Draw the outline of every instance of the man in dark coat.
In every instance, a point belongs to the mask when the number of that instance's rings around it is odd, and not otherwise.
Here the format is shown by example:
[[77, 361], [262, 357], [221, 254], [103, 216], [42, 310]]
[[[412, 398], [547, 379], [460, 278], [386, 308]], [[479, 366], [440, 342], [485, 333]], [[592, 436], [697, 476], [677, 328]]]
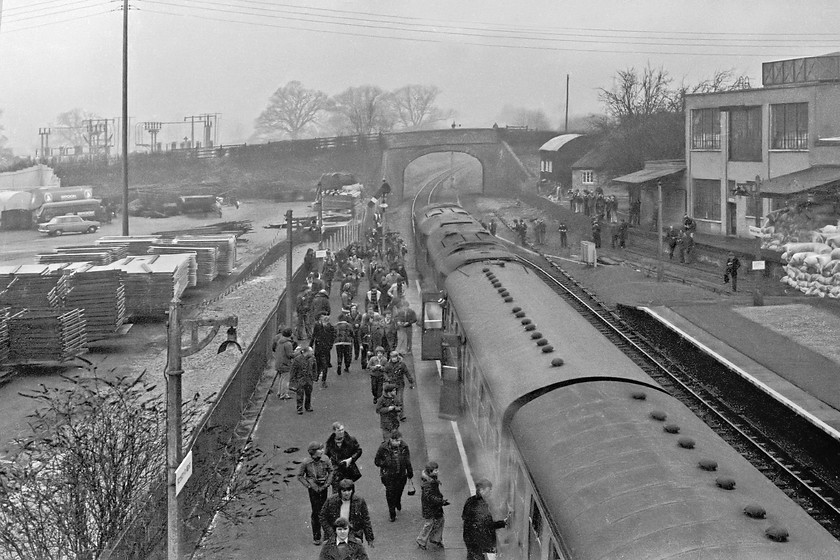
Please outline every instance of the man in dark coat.
[[310, 314], [317, 320], [321, 315], [325, 314], [329, 316], [331, 313], [331, 308], [328, 294], [326, 290], [320, 290], [316, 292], [311, 301], [310, 310]]
[[350, 534], [349, 521], [342, 517], [335, 521], [335, 537], [325, 542], [322, 548], [319, 556], [319, 560], [369, 560], [363, 544]]
[[425, 550], [430, 543], [441, 548], [445, 547], [442, 541], [444, 524], [444, 506], [449, 505], [449, 500], [445, 500], [440, 490], [440, 483], [438, 479], [439, 465], [434, 461], [429, 461], [421, 474], [421, 508], [424, 524], [416, 540], [420, 548]]
[[406, 379], [408, 380], [410, 389], [414, 388], [415, 381], [407, 365], [403, 362], [402, 357], [396, 350], [390, 352], [390, 360], [383, 370], [384, 378], [384, 383], [389, 383], [396, 387], [396, 399], [401, 409], [400, 420], [405, 422], [406, 418], [404, 413], [403, 400]]
[[331, 365], [331, 352], [335, 341], [336, 335], [335, 327], [329, 321], [329, 315], [321, 315], [314, 327], [310, 345], [313, 348], [317, 366], [317, 377], [321, 377], [321, 388], [327, 388], [327, 378], [328, 370]]
[[724, 279], [724, 283], [729, 283], [731, 278], [732, 291], [737, 293], [737, 287], [738, 271], [741, 265], [740, 261], [736, 255], [732, 252], [729, 252], [725, 266]]
[[320, 519], [325, 541], [335, 538], [334, 524], [338, 518], [346, 517], [340, 513], [343, 507], [347, 510], [346, 516], [349, 522], [350, 534], [361, 542], [366, 539], [369, 546], [373, 548], [374, 537], [367, 504], [363, 498], [355, 495], [355, 484], [349, 479], [343, 479], [337, 484], [338, 492], [326, 500], [320, 512]]
[[382, 390], [382, 394], [378, 399], [376, 403], [376, 410], [380, 417], [380, 427], [382, 431], [384, 443], [388, 441], [391, 433], [399, 427], [402, 408], [396, 397], [396, 387], [389, 383], [385, 383]]
[[394, 430], [390, 435], [388, 440], [382, 443], [377, 451], [374, 462], [376, 466], [380, 467], [380, 479], [385, 488], [387, 505], [391, 522], [396, 521], [396, 511], [401, 511], [401, 499], [407, 480], [413, 478], [413, 471], [411, 463], [410, 452], [408, 445], [401, 438], [400, 430]]
[[315, 360], [311, 348], [307, 347], [299, 347], [293, 360], [290, 371], [290, 390], [296, 391], [297, 414], [303, 414], [304, 408], [309, 412], [313, 411], [311, 404], [311, 400], [312, 386], [317, 376], [315, 370]]
[[326, 454], [332, 462], [336, 474], [333, 481], [333, 493], [337, 495], [339, 483], [344, 479], [348, 479], [354, 482], [360, 478], [361, 474], [356, 463], [363, 453], [357, 439], [346, 432], [344, 425], [340, 422], [334, 422], [332, 426], [333, 433], [329, 437], [326, 443]]
[[507, 527], [508, 520], [494, 521], [487, 500], [492, 492], [492, 483], [486, 479], [481, 479], [476, 482], [476, 494], [466, 500], [462, 514], [463, 526], [463, 540], [467, 548], [467, 560], [484, 560], [484, 553], [496, 553], [496, 530]]
[[294, 358], [294, 349], [295, 345], [292, 339], [292, 328], [285, 327], [281, 331], [273, 340], [272, 346], [275, 368], [279, 377], [278, 399], [291, 399], [289, 387], [290, 379], [291, 365]]

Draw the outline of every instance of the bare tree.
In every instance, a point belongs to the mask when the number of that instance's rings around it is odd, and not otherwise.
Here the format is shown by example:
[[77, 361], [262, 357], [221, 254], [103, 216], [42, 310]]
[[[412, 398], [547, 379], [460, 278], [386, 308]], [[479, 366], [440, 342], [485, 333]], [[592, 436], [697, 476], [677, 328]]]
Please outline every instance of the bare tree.
[[612, 89], [599, 88], [599, 98], [604, 104], [608, 115], [618, 120], [632, 119], [638, 117], [644, 117], [662, 112], [667, 112], [672, 106], [672, 92], [670, 86], [672, 79], [663, 68], [653, 68], [649, 65], [642, 70], [641, 74], [634, 68], [627, 69], [618, 71]]
[[[134, 379], [121, 377], [111, 382], [94, 376], [67, 378], [69, 385], [50, 388], [44, 386], [29, 396], [39, 402], [40, 408], [30, 417], [31, 435], [16, 441], [8, 462], [0, 464], [0, 558], [28, 558], [48, 560], [94, 560], [112, 543], [142, 509], [155, 485], [163, 479], [165, 460], [165, 405], [153, 386], [141, 376]], [[238, 452], [242, 466], [241, 473], [213, 491], [224, 495], [213, 500], [219, 512], [243, 521], [272, 513], [269, 505], [246, 509], [238, 498], [253, 490], [259, 498], [270, 494], [270, 482], [278, 478], [276, 473], [262, 461], [262, 452], [254, 447]], [[201, 403], [193, 399], [184, 409], [185, 425], [191, 425], [199, 413]]]
[[256, 130], [255, 136], [263, 140], [280, 138], [286, 136], [292, 139], [298, 139], [307, 127], [315, 123], [321, 113], [327, 106], [328, 96], [321, 91], [304, 88], [299, 81], [290, 81], [284, 86], [276, 90], [271, 96], [267, 108], [257, 117], [255, 125]]
[[441, 91], [435, 86], [427, 86], [413, 84], [404, 86], [393, 92], [391, 100], [401, 127], [408, 129], [417, 129], [426, 124], [446, 119], [449, 117], [435, 106], [435, 102]]
[[377, 86], [366, 85], [357, 87], [352, 87], [333, 97], [333, 110], [345, 116], [353, 134], [364, 135], [377, 131], [382, 132], [391, 130], [395, 121], [391, 109], [392, 103], [389, 95]]
[[678, 112], [685, 112], [685, 96], [689, 94], [701, 94], [750, 89], [750, 81], [748, 76], [744, 75], [740, 75], [736, 76], [733, 69], [726, 70], [716, 70], [711, 78], [706, 79], [692, 85], [686, 84], [685, 80], [672, 94], [671, 110]]
[[51, 144], [64, 145], [72, 147], [88, 145], [87, 128], [85, 121], [100, 119], [101, 117], [93, 113], [88, 112], [78, 108], [73, 109], [59, 114], [56, 118], [56, 127], [53, 131], [58, 142], [51, 142]]

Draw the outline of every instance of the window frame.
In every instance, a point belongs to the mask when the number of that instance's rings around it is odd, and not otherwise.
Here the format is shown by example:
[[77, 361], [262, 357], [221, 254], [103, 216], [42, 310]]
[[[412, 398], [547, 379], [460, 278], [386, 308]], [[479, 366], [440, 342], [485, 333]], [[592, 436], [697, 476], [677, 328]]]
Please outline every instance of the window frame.
[[594, 175], [594, 171], [590, 169], [591, 170], [581, 170], [581, 184], [595, 184]]
[[[807, 102], [798, 102], [794, 103], [770, 104], [770, 149], [785, 151], [807, 151], [809, 147], [809, 110]], [[792, 133], [788, 132], [789, 124], [795, 129]], [[782, 130], [779, 132], [780, 122]], [[804, 123], [804, 132], [801, 130]]]
[[728, 160], [736, 162], [763, 162], [763, 133], [762, 128], [763, 108], [760, 104], [741, 107], [734, 107], [729, 109], [729, 141]]
[[721, 150], [721, 136], [720, 115], [721, 111], [719, 107], [707, 108], [691, 109], [691, 150]]
[[702, 179], [692, 178], [693, 201], [692, 208], [692, 215], [697, 219], [720, 222], [722, 220], [721, 211], [721, 192], [720, 181], [716, 179]]

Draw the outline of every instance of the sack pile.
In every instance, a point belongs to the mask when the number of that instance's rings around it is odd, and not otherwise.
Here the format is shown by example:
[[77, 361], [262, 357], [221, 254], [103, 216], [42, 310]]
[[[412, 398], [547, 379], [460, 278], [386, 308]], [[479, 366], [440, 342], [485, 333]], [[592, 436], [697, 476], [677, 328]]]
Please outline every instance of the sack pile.
[[837, 216], [832, 205], [809, 204], [789, 207], [774, 211], [767, 215], [764, 225], [761, 229], [764, 236], [762, 248], [780, 252], [785, 250], [785, 245], [792, 243], [815, 242], [821, 242], [822, 230], [826, 228], [838, 229], [835, 225], [825, 226], [823, 224], [837, 223]]
[[[784, 268], [786, 275], [779, 280], [807, 295], [840, 299], [840, 234], [830, 230], [818, 232], [817, 241], [805, 243], [790, 243], [783, 245], [784, 252], [781, 258], [785, 264]], [[825, 226], [830, 229], [835, 226]]]

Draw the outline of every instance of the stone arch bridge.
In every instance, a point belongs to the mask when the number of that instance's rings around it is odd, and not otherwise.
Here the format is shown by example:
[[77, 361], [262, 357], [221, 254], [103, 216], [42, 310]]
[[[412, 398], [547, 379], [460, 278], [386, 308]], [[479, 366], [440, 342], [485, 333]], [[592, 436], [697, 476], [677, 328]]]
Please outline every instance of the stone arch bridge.
[[491, 195], [503, 195], [519, 189], [520, 183], [529, 177], [526, 169], [502, 137], [498, 129], [458, 129], [420, 131], [385, 134], [381, 136], [382, 158], [382, 176], [386, 177], [392, 188], [392, 198], [395, 202], [403, 199], [405, 195], [405, 171], [410, 163], [420, 157], [433, 153], [459, 152], [473, 156], [480, 162], [482, 169], [482, 180], [481, 193]]

